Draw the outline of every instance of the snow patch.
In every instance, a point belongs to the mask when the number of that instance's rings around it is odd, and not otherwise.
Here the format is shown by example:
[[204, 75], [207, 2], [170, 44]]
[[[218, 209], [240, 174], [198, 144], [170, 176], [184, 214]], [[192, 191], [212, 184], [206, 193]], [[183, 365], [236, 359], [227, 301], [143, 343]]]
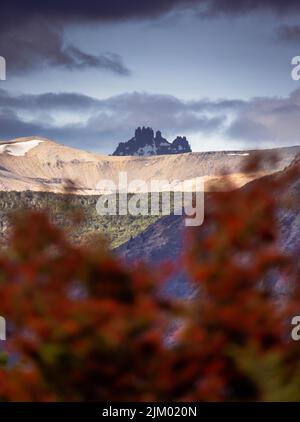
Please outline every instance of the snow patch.
[[156, 155], [156, 150], [153, 146], [149, 145], [147, 145], [143, 147], [140, 147], [134, 155], [137, 156], [143, 156]]
[[248, 156], [251, 154], [247, 153], [228, 153], [229, 156]]
[[30, 141], [26, 141], [14, 143], [1, 144], [0, 147], [0, 154], [5, 153], [15, 156], [23, 156], [32, 149], [37, 146], [44, 141], [40, 140], [32, 140]]

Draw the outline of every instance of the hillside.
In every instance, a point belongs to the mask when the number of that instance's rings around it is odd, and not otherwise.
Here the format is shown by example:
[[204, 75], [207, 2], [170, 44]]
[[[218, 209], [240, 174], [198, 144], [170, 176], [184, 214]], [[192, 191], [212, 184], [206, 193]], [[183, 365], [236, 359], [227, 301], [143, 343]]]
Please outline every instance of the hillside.
[[[197, 177], [203, 177], [206, 182], [206, 190], [215, 189], [222, 180], [224, 174], [230, 174], [236, 182], [236, 186], [241, 186], [253, 179], [282, 169], [290, 163], [300, 147], [284, 148], [276, 151], [280, 157], [278, 163], [264, 166], [263, 174], [245, 174], [242, 169], [245, 157], [255, 156], [256, 151], [210, 152], [189, 153], [174, 155], [165, 155], [149, 157], [121, 157], [100, 155], [61, 145], [57, 143], [46, 139], [33, 137], [29, 138], [20, 138], [11, 142], [0, 143], [0, 191], [46, 191], [63, 193], [70, 180], [77, 188], [72, 190], [77, 194], [92, 195], [99, 193], [96, 188], [99, 181], [107, 178], [118, 184], [119, 172], [128, 172], [128, 182], [135, 179], [143, 180], [148, 183], [154, 179], [172, 181], [177, 180], [181, 181], [193, 179]], [[260, 154], [267, 154], [263, 150]]]
[[106, 240], [111, 248], [115, 248], [129, 240], [145, 230], [149, 225], [155, 221], [158, 217], [129, 216], [99, 216], [96, 211], [96, 203], [99, 196], [85, 195], [63, 194], [57, 194], [49, 192], [34, 192], [30, 191], [18, 192], [13, 191], [9, 192], [2, 191], [0, 194], [0, 245], [6, 246], [6, 241], [9, 231], [11, 219], [15, 213], [20, 213], [27, 209], [40, 210], [45, 210], [54, 222], [65, 229], [71, 238], [73, 242], [83, 244], [90, 241], [95, 236], [101, 236], [100, 242]]
[[[167, 180], [189, 180], [199, 177], [205, 178], [207, 191], [223, 189], [224, 175], [229, 175], [234, 184], [238, 188], [262, 176], [283, 170], [293, 161], [300, 147], [276, 149], [279, 159], [276, 163], [268, 161], [260, 172], [243, 172], [244, 160], [256, 156], [256, 151], [209, 152], [172, 155], [164, 155], [152, 157], [114, 157], [95, 154], [64, 146], [46, 139], [30, 138], [22, 138], [9, 143], [5, 142], [0, 144], [0, 227], [1, 243], [5, 244], [9, 226], [9, 217], [12, 213], [21, 211], [25, 208], [46, 209], [56, 223], [68, 229], [73, 240], [77, 243], [89, 242], [89, 237], [100, 234], [106, 238], [112, 248], [120, 248], [116, 250], [128, 263], [141, 259], [151, 263], [158, 263], [168, 259], [175, 261], [181, 252], [183, 225], [182, 218], [177, 216], [157, 217], [111, 216], [107, 217], [99, 216], [96, 211], [96, 202], [101, 192], [95, 189], [100, 179], [111, 179], [117, 183], [119, 171], [126, 171], [129, 180], [140, 179], [148, 182], [152, 179]], [[295, 234], [289, 222], [296, 222], [300, 219], [298, 215], [282, 216], [286, 245], [293, 243]], [[74, 210], [82, 215], [82, 220], [74, 223], [71, 215]], [[269, 151], [260, 151], [260, 155], [269, 157]], [[183, 283], [177, 283], [177, 287], [179, 292]], [[181, 276], [174, 279], [181, 280]]]
[[182, 268], [180, 259], [184, 243], [185, 226], [183, 217], [171, 215], [163, 217], [159, 219], [150, 225], [142, 232], [117, 248], [115, 252], [128, 266], [141, 261], [152, 266], [156, 266], [166, 262], [172, 262], [175, 267], [170, 276], [168, 282], [163, 289], [164, 293], [179, 297], [189, 297], [193, 291]]
[[[167, 288], [167, 292], [173, 295], [184, 296], [189, 296], [191, 292], [188, 279], [180, 268], [182, 253], [189, 230], [194, 230], [191, 228], [186, 228], [184, 224], [184, 217], [180, 216], [167, 216], [157, 220], [147, 227], [146, 230], [140, 233], [134, 238], [119, 246], [116, 251], [121, 258], [129, 265], [136, 262], [142, 261], [147, 263], [152, 266], [160, 265], [162, 262], [169, 261], [175, 264], [175, 271], [171, 276]], [[300, 210], [299, 206], [300, 188], [300, 180], [298, 177], [294, 182], [287, 186], [284, 195], [280, 200], [284, 204], [289, 204], [288, 207], [279, 208], [277, 218], [279, 229], [279, 244], [282, 250], [296, 251], [300, 246]], [[287, 172], [292, 169], [299, 169], [300, 163], [300, 156], [297, 156], [287, 168], [280, 172], [265, 177], [274, 181], [284, 178]], [[275, 293], [279, 296], [286, 294], [289, 284], [274, 276], [272, 281]], [[207, 210], [210, 206], [213, 193], [206, 194], [205, 209]], [[254, 184], [259, 184], [261, 180], [255, 180], [240, 189], [247, 190]], [[206, 230], [206, 224], [204, 219], [204, 224], [200, 229], [200, 233]]]

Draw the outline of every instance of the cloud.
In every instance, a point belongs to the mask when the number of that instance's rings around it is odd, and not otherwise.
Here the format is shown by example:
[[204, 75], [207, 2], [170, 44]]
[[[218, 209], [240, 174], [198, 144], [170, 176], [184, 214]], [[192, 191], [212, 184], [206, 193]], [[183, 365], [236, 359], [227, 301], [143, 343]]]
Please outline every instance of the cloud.
[[3, 140], [10, 139], [13, 132], [14, 137], [22, 137], [24, 133], [37, 133], [40, 129], [40, 125], [32, 123], [22, 121], [15, 112], [10, 109], [1, 109], [0, 114], [0, 122], [1, 132], [0, 139]]
[[277, 40], [289, 43], [299, 44], [300, 40], [300, 25], [283, 25], [278, 28], [275, 32], [275, 37]]
[[81, 0], [73, 0], [70, 7], [70, 0], [53, 0], [50, 2], [40, 2], [40, 0], [27, 0], [25, 8], [23, 0], [10, 0], [1, 13], [4, 25], [11, 26], [13, 21], [16, 22], [37, 16], [45, 16], [49, 19], [66, 23], [71, 21], [75, 22], [86, 21], [112, 21], [134, 19], [141, 19], [154, 18], [175, 10], [180, 10], [193, 9], [207, 15], [228, 14], [226, 15], [243, 14], [249, 12], [260, 10], [270, 10], [276, 13], [294, 13], [300, 11], [300, 5], [298, 0], [230, 0], [121, 0], [90, 0], [86, 3]]
[[6, 90], [0, 89], [0, 104], [4, 105], [7, 108], [11, 108], [18, 112], [27, 111], [33, 112], [38, 110], [43, 111], [59, 111], [63, 110], [86, 111], [95, 110], [99, 105], [100, 101], [91, 97], [82, 94], [72, 93], [46, 93], [37, 95], [29, 94], [20, 94], [16, 95], [8, 93]]
[[[111, 153], [118, 143], [129, 139], [138, 125], [152, 126], [154, 130], [161, 130], [166, 137], [171, 138], [182, 134], [196, 140], [193, 149], [215, 149], [216, 143], [210, 144], [212, 138], [219, 139], [218, 149], [226, 149], [228, 145], [238, 144], [242, 148], [278, 146], [299, 144], [300, 124], [299, 118], [300, 110], [300, 88], [286, 97], [264, 97], [243, 101], [236, 99], [223, 99], [216, 101], [205, 99], [190, 101], [184, 101], [173, 96], [153, 94], [138, 92], [128, 93], [103, 99], [99, 99], [75, 93], [48, 93], [37, 95], [13, 95], [0, 89], [0, 139], [10, 139], [23, 136], [42, 136], [85, 149]], [[200, 146], [200, 139], [204, 140]]]
[[[211, 17], [221, 15], [242, 15], [255, 11], [271, 11], [276, 13], [296, 15], [300, 13], [300, 4], [298, 0], [202, 0], [91, 0], [87, 2], [80, 0], [74, 0], [71, 5], [69, 0], [55, 0], [43, 2], [39, 0], [27, 0], [25, 8], [23, 0], [10, 0], [1, 11], [0, 20], [0, 54], [6, 58], [8, 63], [10, 72], [19, 74], [50, 66], [72, 70], [90, 68], [94, 68], [112, 72], [117, 75], [126, 76], [130, 75], [130, 71], [120, 56], [112, 53], [90, 54], [79, 49], [71, 43], [67, 44], [64, 35], [65, 29], [71, 24], [79, 25], [83, 24], [132, 20], [155, 19], [168, 13], [188, 10], [192, 10], [199, 16]], [[298, 37], [293, 28], [291, 33], [283, 29], [283, 37]]]
[[300, 13], [300, 4], [298, 0], [238, 0], [206, 0], [203, 2], [204, 6], [201, 13], [207, 16], [226, 15], [234, 16], [235, 15], [242, 15], [253, 12], [262, 11], [270, 11], [277, 14], [296, 14]]
[[[224, 124], [225, 117], [218, 110], [218, 103], [210, 103], [206, 100], [194, 102], [186, 102], [172, 96], [141, 93], [130, 93], [103, 99], [98, 99], [75, 93], [47, 93], [39, 95], [31, 95], [25, 94], [13, 95], [4, 90], [0, 90], [0, 139], [12, 139], [16, 137], [37, 135], [47, 137], [76, 146], [84, 148], [106, 152], [111, 152], [119, 142], [129, 139], [138, 125], [148, 125], [158, 130], [162, 130], [166, 136], [186, 135], [199, 132], [206, 134], [214, 132]], [[235, 108], [235, 101], [231, 106]], [[223, 107], [220, 102], [221, 112]], [[213, 108], [215, 113], [210, 113]]]
[[72, 70], [77, 69], [94, 68], [109, 71], [119, 75], [125, 76], [130, 75], [129, 69], [124, 65], [121, 57], [115, 54], [108, 53], [97, 55], [88, 54], [70, 43], [65, 43], [63, 29], [59, 24], [51, 23], [43, 19], [29, 21], [19, 26], [17, 25], [0, 29], [0, 49], [1, 55], [5, 57], [11, 74], [22, 74], [29, 71], [35, 70], [39, 70], [48, 66], [53, 66]]
[[22, 21], [42, 16], [46, 17], [51, 20], [62, 22], [101, 21], [111, 21], [133, 19], [141, 19], [157, 17], [175, 9], [183, 9], [200, 4], [202, 1], [194, 0], [103, 0], [91, 0], [84, 2], [81, 0], [73, 0], [71, 5], [69, 0], [55, 0], [44, 2], [37, 0], [27, 0], [25, 8], [23, 0], [10, 0], [1, 13], [3, 25], [8, 26], [12, 26]]
[[239, 109], [226, 131], [226, 136], [231, 139], [235, 139], [245, 144], [258, 145], [264, 146], [269, 145], [275, 146], [282, 145], [300, 145], [300, 88], [291, 93], [288, 97], [260, 98], [255, 98], [245, 103], [243, 107]]
[[65, 41], [64, 33], [70, 24], [76, 25], [120, 20], [153, 18], [177, 8], [185, 8], [189, 5], [194, 4], [194, 0], [122, 0], [92, 0], [85, 2], [81, 0], [75, 0], [71, 2], [66, 0], [55, 0], [43, 2], [39, 0], [27, 0], [24, 7], [24, 1], [18, 0], [11, 0], [1, 9], [0, 20], [0, 54], [6, 58], [10, 74], [22, 74], [47, 67], [57, 67], [72, 70], [88, 68], [94, 68], [109, 71], [120, 76], [127, 76], [132, 74], [120, 56], [111, 52], [94, 55], [83, 51], [74, 45]]

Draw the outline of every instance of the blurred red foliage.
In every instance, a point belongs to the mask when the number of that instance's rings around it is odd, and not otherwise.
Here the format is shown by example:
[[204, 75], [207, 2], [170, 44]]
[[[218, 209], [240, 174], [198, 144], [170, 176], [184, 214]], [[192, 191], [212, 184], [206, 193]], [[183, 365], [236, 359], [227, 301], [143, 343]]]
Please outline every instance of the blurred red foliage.
[[[198, 291], [194, 298], [188, 302], [163, 299], [157, 292], [163, 282], [154, 272], [143, 266], [131, 269], [125, 267], [105, 249], [99, 245], [92, 248], [73, 246], [62, 231], [51, 224], [46, 215], [35, 212], [27, 212], [17, 218], [12, 232], [9, 251], [0, 257], [0, 298], [1, 314], [7, 318], [10, 333], [7, 345], [11, 363], [0, 366], [0, 398], [4, 401], [172, 401], [300, 400], [300, 344], [290, 340], [290, 320], [300, 309], [299, 250], [291, 252], [282, 251], [279, 245], [280, 233], [277, 215], [278, 211], [292, 206], [285, 195], [287, 189], [300, 175], [295, 167], [281, 175], [264, 178], [242, 189], [213, 194], [208, 200], [204, 227], [190, 230], [183, 263]], [[274, 290], [274, 279], [293, 287], [280, 300]]]

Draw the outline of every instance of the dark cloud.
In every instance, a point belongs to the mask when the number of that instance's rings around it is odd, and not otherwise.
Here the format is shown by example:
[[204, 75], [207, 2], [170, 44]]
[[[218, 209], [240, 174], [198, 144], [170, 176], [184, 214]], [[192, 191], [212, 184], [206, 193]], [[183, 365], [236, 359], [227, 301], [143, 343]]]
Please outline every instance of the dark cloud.
[[121, 75], [129, 75], [130, 71], [123, 63], [121, 57], [115, 54], [108, 54], [93, 55], [82, 51], [75, 46], [65, 42], [62, 27], [55, 23], [50, 24], [49, 22], [43, 19], [28, 21], [22, 25], [4, 28], [0, 29], [0, 49], [1, 55], [5, 57], [7, 62], [10, 74], [17, 73], [24, 73], [28, 71], [37, 70], [49, 66], [54, 66], [71, 70], [76, 69], [94, 68], [109, 71]]
[[282, 41], [289, 43], [299, 44], [300, 40], [300, 25], [283, 25], [276, 29], [275, 36], [277, 40]]
[[78, 0], [73, 0], [70, 5], [70, 0], [55, 0], [49, 1], [31, 0], [27, 0], [25, 4], [23, 0], [9, 0], [1, 12], [3, 25], [7, 26], [17, 22], [32, 18], [36, 16], [45, 16], [49, 19], [53, 19], [65, 23], [71, 21], [75, 22], [86, 21], [111, 21], [133, 19], [137, 19], [154, 18], [175, 10], [193, 9], [207, 15], [228, 14], [228, 15], [241, 14], [259, 10], [269, 10], [279, 13], [294, 13], [300, 11], [300, 5], [298, 0], [205, 0], [100, 0], [90, 0], [86, 1]]
[[0, 89], [0, 104], [5, 106], [7, 108], [11, 108], [18, 112], [27, 111], [33, 112], [38, 110], [43, 111], [59, 111], [63, 110], [86, 111], [95, 110], [99, 105], [100, 101], [91, 97], [75, 93], [46, 93], [38, 95], [26, 94], [13, 95], [6, 91], [7, 90]]
[[19, 0], [11, 0], [1, 8], [0, 21], [0, 54], [6, 58], [10, 74], [17, 73], [22, 73], [51, 66], [69, 69], [95, 68], [109, 71], [119, 75], [129, 75], [130, 71], [124, 64], [120, 56], [112, 53], [108, 53], [95, 55], [87, 53], [70, 44], [66, 44], [64, 37], [64, 31], [69, 24], [76, 24], [120, 20], [134, 18], [156, 17], [177, 7], [185, 7], [189, 4], [193, 4], [194, 0], [154, 0], [148, 1], [142, 0], [91, 0], [87, 1], [77, 0], [46, 1], [34, 0], [23, 1]]
[[92, 128], [88, 128], [83, 124], [74, 123], [67, 125], [61, 126], [41, 121], [35, 121], [27, 122], [11, 110], [0, 110], [0, 125], [1, 129], [0, 140], [10, 140], [14, 138], [30, 136], [44, 137], [75, 146], [88, 149], [90, 148], [96, 150], [101, 149], [108, 153], [112, 152], [109, 145], [106, 150], [102, 143], [101, 135], [106, 135], [101, 133], [96, 133]]
[[[50, 1], [30, 0], [10, 0], [1, 8], [0, 23], [0, 54], [7, 58], [10, 73], [22, 73], [48, 66], [54, 66], [69, 69], [95, 68], [109, 71], [119, 75], [129, 75], [130, 71], [124, 64], [120, 56], [110, 53], [94, 55], [83, 51], [71, 44], [66, 44], [64, 37], [64, 30], [68, 25], [73, 23], [79, 25], [83, 23], [117, 21], [132, 19], [143, 19], [156, 18], [170, 12], [191, 9], [200, 16], [233, 15], [243, 15], [249, 12], [267, 10], [283, 14], [296, 14], [300, 12], [300, 2], [296, 0], [180, 0], [93, 0], [86, 1], [78, 0], [54, 0]], [[298, 36], [295, 31], [288, 34], [284, 29], [281, 36], [294, 38]]]
[[12, 132], [14, 135], [14, 137], [22, 137], [24, 133], [38, 133], [40, 129], [40, 125], [33, 123], [28, 123], [21, 120], [16, 113], [9, 109], [2, 108], [0, 112], [0, 126], [1, 130], [0, 139], [3, 140], [11, 139]]
[[212, 16], [224, 14], [225, 15], [241, 15], [246, 14], [250, 12], [263, 11], [269, 11], [274, 12], [278, 14], [292, 14], [300, 12], [300, 4], [298, 0], [204, 0], [204, 6], [202, 12], [208, 16]]
[[88, 112], [103, 111], [107, 111], [115, 113], [125, 113], [129, 110], [137, 114], [141, 110], [146, 114], [153, 113], [158, 114], [167, 110], [170, 114], [184, 112], [215, 112], [229, 110], [241, 109], [246, 103], [241, 100], [225, 100], [213, 101], [206, 99], [195, 101], [183, 101], [171, 95], [149, 94], [145, 92], [135, 92], [118, 95], [102, 100], [85, 95], [76, 93], [64, 93], [24, 94], [12, 94], [3, 89], [0, 89], [0, 103], [17, 111], [35, 111], [39, 110], [46, 111], [83, 111]]
[[49, 19], [59, 21], [64, 23], [68, 22], [93, 21], [108, 21], [132, 19], [142, 19], [152, 17], [156, 17], [176, 9], [185, 9], [191, 6], [199, 5], [202, 1], [194, 0], [89, 0], [85, 1], [79, 0], [73, 0], [70, 4], [70, 0], [54, 0], [50, 1], [30, 0], [26, 0], [26, 4], [21, 0], [10, 0], [5, 6], [4, 10], [1, 13], [3, 25], [10, 26], [17, 22], [23, 21], [40, 16], [45, 16]]

